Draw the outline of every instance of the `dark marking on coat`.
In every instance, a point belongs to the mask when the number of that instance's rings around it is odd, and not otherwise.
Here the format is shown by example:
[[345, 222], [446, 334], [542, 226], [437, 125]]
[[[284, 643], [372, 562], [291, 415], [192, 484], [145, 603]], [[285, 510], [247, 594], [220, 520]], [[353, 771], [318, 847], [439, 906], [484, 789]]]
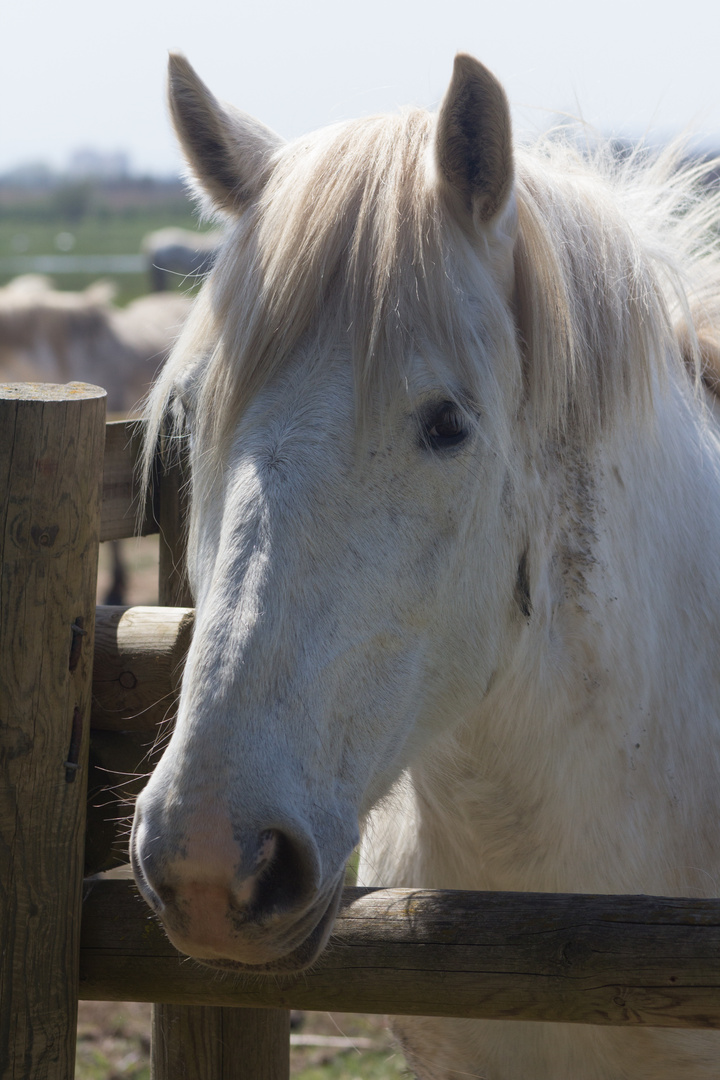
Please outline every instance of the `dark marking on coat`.
[[525, 549], [520, 558], [518, 566], [514, 594], [515, 600], [521, 612], [525, 618], [529, 618], [531, 614], [532, 609], [528, 568], [527, 561], [527, 549]]

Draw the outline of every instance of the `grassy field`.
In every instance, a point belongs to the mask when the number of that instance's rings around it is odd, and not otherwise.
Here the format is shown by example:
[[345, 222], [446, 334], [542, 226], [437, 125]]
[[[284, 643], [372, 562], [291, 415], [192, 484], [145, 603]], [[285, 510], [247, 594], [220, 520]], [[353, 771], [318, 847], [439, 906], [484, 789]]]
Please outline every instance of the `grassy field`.
[[[71, 214], [63, 210], [62, 203], [49, 199], [41, 207], [20, 204], [10, 206], [4, 204], [0, 189], [0, 287], [18, 273], [6, 269], [9, 260], [24, 259], [49, 255], [139, 255], [143, 237], [149, 232], [169, 226], [198, 229], [198, 222], [189, 200], [180, 193], [148, 205], [114, 206], [107, 203], [92, 204]], [[142, 273], [104, 274], [104, 280], [112, 280], [117, 290], [117, 302], [122, 305], [149, 291], [148, 274]], [[58, 289], [81, 290], [96, 279], [93, 275], [73, 272], [54, 275], [53, 281]], [[184, 287], [180, 280], [177, 287]]]
[[[402, 1055], [397, 1049], [381, 1017], [333, 1013], [302, 1013], [299, 1024], [291, 1038], [290, 1060], [292, 1080], [407, 1080], [411, 1076]], [[150, 1005], [142, 1003], [112, 1003], [80, 1002], [75, 1080], [150, 1080]]]

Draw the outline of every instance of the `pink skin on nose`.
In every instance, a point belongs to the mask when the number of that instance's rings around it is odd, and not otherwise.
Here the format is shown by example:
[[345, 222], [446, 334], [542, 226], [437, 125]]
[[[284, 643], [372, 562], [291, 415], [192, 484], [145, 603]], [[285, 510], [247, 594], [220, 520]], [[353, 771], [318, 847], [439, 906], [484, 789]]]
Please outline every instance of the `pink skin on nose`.
[[276, 836], [270, 829], [262, 835], [255, 866], [255, 872], [238, 882], [237, 876], [242, 860], [242, 854], [233, 836], [229, 821], [206, 823], [190, 829], [186, 857], [172, 866], [172, 880], [176, 905], [180, 918], [176, 926], [167, 925], [168, 934], [178, 948], [199, 958], [227, 957], [229, 945], [236, 936], [230, 914], [238, 914], [240, 909], [251, 900], [259, 873], [272, 859], [276, 846]]

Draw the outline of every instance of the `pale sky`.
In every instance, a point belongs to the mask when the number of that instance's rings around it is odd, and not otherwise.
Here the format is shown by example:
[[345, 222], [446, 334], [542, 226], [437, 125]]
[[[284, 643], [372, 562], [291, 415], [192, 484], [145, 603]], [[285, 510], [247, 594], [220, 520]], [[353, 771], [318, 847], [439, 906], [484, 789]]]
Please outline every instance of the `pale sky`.
[[180, 168], [163, 101], [167, 50], [183, 51], [216, 95], [253, 114], [287, 138], [339, 120], [409, 104], [436, 107], [448, 83], [455, 51], [468, 51], [489, 66], [502, 81], [515, 108], [516, 129], [544, 130], [560, 112], [579, 114], [606, 134], [674, 133], [692, 126], [707, 143], [720, 150], [720, 0], [591, 0], [518, 0], [501, 4], [480, 0], [295, 0], [253, 0], [252, 4], [225, 0], [2, 0], [0, 7], [0, 171], [34, 159], [63, 167], [72, 151], [83, 147], [129, 152], [134, 169], [168, 173]]

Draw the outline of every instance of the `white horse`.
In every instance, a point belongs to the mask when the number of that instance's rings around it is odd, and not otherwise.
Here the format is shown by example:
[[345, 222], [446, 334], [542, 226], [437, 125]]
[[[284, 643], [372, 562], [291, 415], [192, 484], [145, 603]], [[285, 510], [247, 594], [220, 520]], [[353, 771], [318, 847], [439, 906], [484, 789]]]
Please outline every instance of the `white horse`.
[[[189, 571], [198, 611], [174, 733], [161, 762], [138, 801], [131, 848], [137, 883], [178, 949], [220, 969], [283, 972], [311, 965], [329, 939], [347, 861], [362, 831], [360, 883], [407, 887], [706, 895], [720, 892], [720, 443], [702, 377], [717, 371], [720, 261], [709, 237], [720, 199], [703, 197], [698, 173], [677, 174], [670, 162], [592, 160], [561, 143], [513, 149], [506, 96], [492, 75], [470, 57], [460, 56], [438, 116], [418, 111], [342, 124], [288, 144], [253, 120], [218, 103], [182, 57], [171, 60], [171, 105], [177, 131], [200, 190], [230, 224], [229, 238], [151, 398], [148, 453], [168, 409], [190, 438], [192, 477]], [[400, 1018], [395, 1025], [417, 1075], [434, 1080], [677, 1080], [720, 1076], [720, 1034], [534, 1023]]]

